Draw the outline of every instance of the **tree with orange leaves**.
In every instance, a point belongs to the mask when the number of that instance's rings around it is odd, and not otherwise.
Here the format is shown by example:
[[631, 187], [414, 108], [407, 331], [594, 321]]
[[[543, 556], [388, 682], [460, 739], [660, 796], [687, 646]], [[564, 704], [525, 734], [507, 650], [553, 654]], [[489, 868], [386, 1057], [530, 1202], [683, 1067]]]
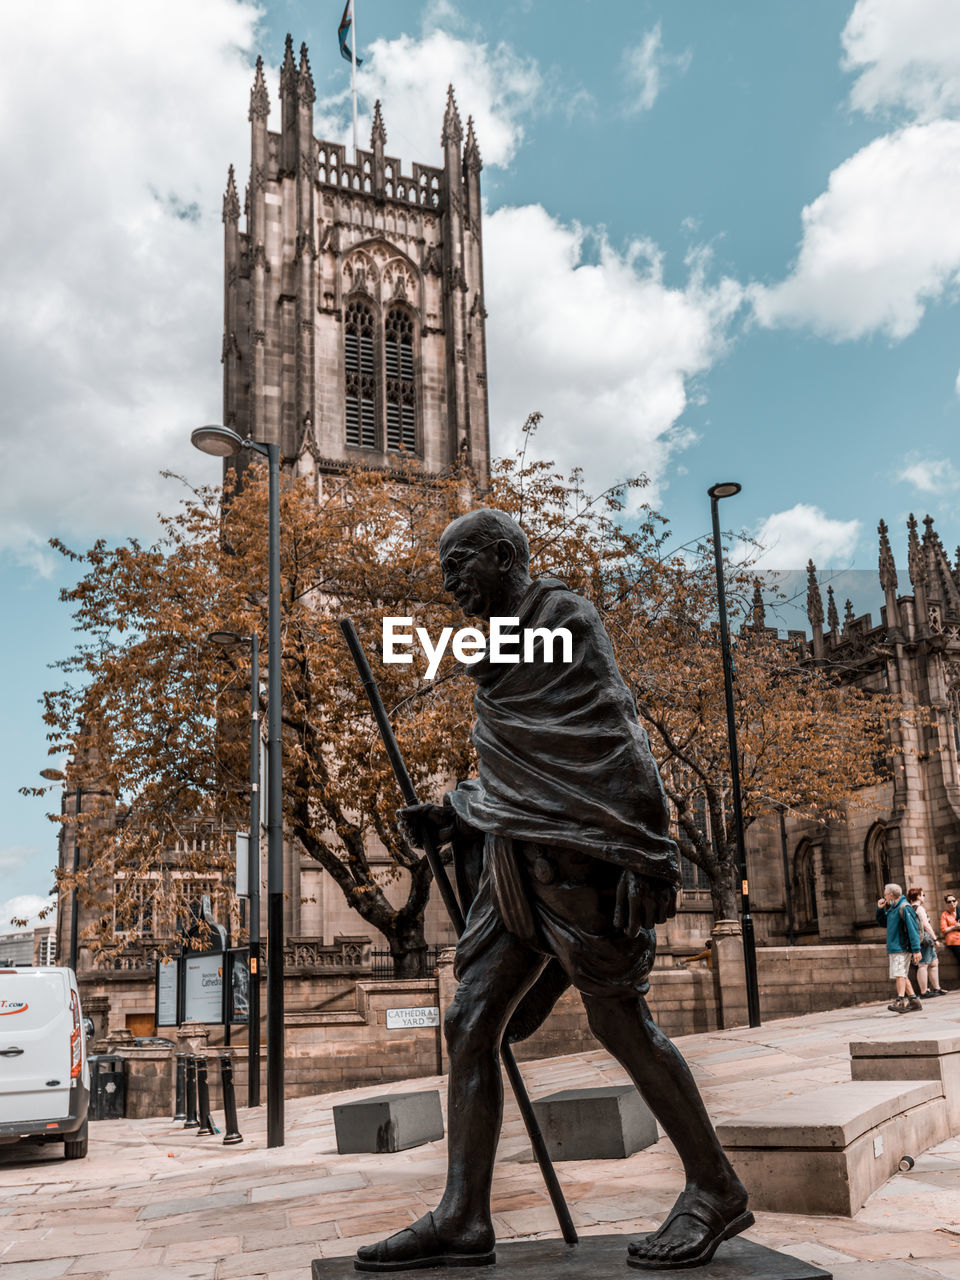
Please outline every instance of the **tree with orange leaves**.
[[[431, 880], [424, 856], [403, 840], [393, 816], [401, 801], [336, 623], [343, 614], [351, 615], [375, 669], [414, 783], [425, 800], [472, 773], [471, 680], [448, 651], [433, 681], [425, 678], [426, 659], [414, 649], [411, 665], [378, 662], [383, 616], [411, 616], [433, 636], [464, 621], [443, 593], [435, 548], [444, 525], [473, 505], [469, 475], [425, 476], [408, 460], [388, 477], [355, 467], [317, 481], [290, 478], [281, 490], [284, 819], [286, 836], [331, 876], [352, 908], [387, 938], [398, 974], [417, 973], [425, 947], [423, 917]], [[80, 638], [75, 652], [61, 663], [67, 683], [45, 696], [52, 754], [74, 754], [84, 732], [124, 807], [125, 821], [86, 834], [78, 891], [94, 901], [112, 877], [125, 917], [124, 895], [146, 896], [171, 938], [196, 876], [226, 869], [231, 860], [233, 832], [246, 824], [248, 668], [242, 656], [205, 643], [213, 629], [266, 635], [266, 476], [253, 465], [240, 488], [191, 490], [175, 514], [164, 517], [157, 544], [96, 545], [82, 557], [56, 542], [85, 572], [61, 597], [73, 607]], [[665, 555], [666, 523], [646, 506], [625, 520], [625, 505], [646, 483], [640, 478], [591, 500], [576, 473], [568, 479], [522, 456], [498, 462], [485, 502], [514, 514], [529, 536], [534, 574], [560, 577], [595, 603], [604, 618], [674, 804], [682, 851], [708, 873], [718, 914], [734, 914], [733, 851], [721, 668], [716, 632], [710, 625], [716, 605], [705, 552], [691, 560]], [[737, 666], [745, 817], [749, 823], [781, 803], [803, 812], [832, 814], [849, 790], [874, 779], [873, 762], [883, 738], [877, 703], [800, 659], [794, 650], [758, 630], [740, 639]], [[370, 849], [386, 850], [394, 876], [405, 875], [406, 898], [393, 907]], [[93, 948], [115, 946], [108, 913]], [[731, 598], [748, 582], [745, 569], [731, 575]], [[696, 797], [704, 797], [713, 837], [699, 817]], [[60, 869], [61, 888], [73, 888], [72, 874]], [[263, 649], [264, 668], [276, 657]]]

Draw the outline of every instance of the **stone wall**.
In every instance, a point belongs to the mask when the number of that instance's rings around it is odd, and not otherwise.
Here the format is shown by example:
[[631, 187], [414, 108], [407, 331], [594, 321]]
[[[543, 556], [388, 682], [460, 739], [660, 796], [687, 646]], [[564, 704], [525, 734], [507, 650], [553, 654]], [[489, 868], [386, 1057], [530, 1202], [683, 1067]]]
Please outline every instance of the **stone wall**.
[[[884, 1001], [892, 994], [884, 945], [849, 945], [758, 948], [757, 954], [761, 1017], [764, 1021], [876, 1001]], [[743, 982], [742, 945], [739, 935], [728, 937], [720, 949], [721, 958], [718, 968], [654, 969], [647, 1001], [655, 1021], [671, 1037], [713, 1030], [721, 1026], [747, 1025], [746, 998]], [[582, 1003], [574, 990], [567, 991], [543, 1026], [531, 1038], [515, 1047], [518, 1060], [555, 1056], [601, 1047], [590, 1033]]]
[[[387, 1009], [437, 1008], [437, 982], [435, 978], [412, 980], [360, 981], [355, 984], [352, 1007], [316, 1011], [285, 1010], [285, 1096], [306, 1096], [337, 1089], [434, 1075], [440, 1073], [440, 1025], [395, 1029], [387, 1028]], [[175, 1045], [136, 1048], [129, 1030], [119, 1026], [93, 1044], [94, 1052], [119, 1053], [125, 1060], [126, 1114], [134, 1118], [175, 1113], [175, 1054], [183, 1051], [207, 1055], [211, 1109], [222, 1110], [219, 1058], [222, 1050], [222, 1029], [189, 1022], [181, 1028], [165, 1029], [165, 1037], [176, 1041]], [[248, 1054], [246, 1043], [231, 1045], [237, 1106], [247, 1106]], [[265, 1097], [266, 1050], [261, 1046], [261, 1100]]]
[[439, 1074], [441, 1026], [427, 1026], [400, 1030], [386, 1028], [387, 1009], [436, 1007], [438, 999], [436, 978], [410, 980], [361, 981], [356, 984], [356, 1002], [354, 1011], [308, 1012], [286, 1015], [286, 1064], [287, 1096], [302, 1096], [333, 1089]]
[[[327, 993], [331, 1003], [322, 1009], [286, 1008], [286, 1095], [293, 1098], [349, 1087], [437, 1075], [447, 1069], [440, 1025], [388, 1030], [385, 1017], [388, 1009], [438, 1007], [443, 1012], [456, 992], [451, 949], [442, 955], [437, 977], [414, 980], [356, 981], [349, 999], [342, 989]], [[883, 945], [850, 945], [759, 948], [758, 959], [761, 1014], [763, 1021], [885, 999], [891, 994]], [[654, 970], [647, 1002], [656, 1021], [670, 1037], [747, 1023], [740, 936], [729, 929], [715, 941], [716, 966]], [[126, 1060], [128, 1116], [174, 1114], [174, 1055], [178, 1050], [210, 1053], [209, 1082], [213, 1110], [221, 1109], [219, 1053], [223, 1030], [194, 1023], [166, 1032], [179, 1048], [133, 1048], [130, 1033], [119, 1027], [94, 1048], [121, 1053]], [[514, 1049], [519, 1061], [558, 1056], [601, 1047], [591, 1034], [579, 994], [568, 989], [539, 1031]], [[242, 1042], [231, 1047], [238, 1106], [247, 1105], [247, 1047]], [[261, 1097], [265, 1097], [265, 1074], [261, 1084]], [[260, 1065], [265, 1073], [265, 1050]]]
[[763, 1019], [775, 1019], [887, 999], [893, 994], [884, 944], [849, 944], [828, 946], [768, 947], [758, 949], [758, 969], [761, 1015]]

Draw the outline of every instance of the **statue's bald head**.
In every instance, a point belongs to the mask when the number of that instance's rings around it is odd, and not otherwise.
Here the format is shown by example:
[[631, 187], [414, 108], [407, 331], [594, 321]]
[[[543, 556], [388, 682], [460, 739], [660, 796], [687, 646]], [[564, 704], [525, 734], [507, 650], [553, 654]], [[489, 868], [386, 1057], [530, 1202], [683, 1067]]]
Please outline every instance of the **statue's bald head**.
[[455, 545], [470, 549], [476, 549], [482, 546], [489, 546], [501, 540], [506, 541], [513, 549], [517, 564], [525, 571], [529, 565], [529, 545], [525, 534], [517, 522], [505, 512], [492, 508], [481, 508], [457, 518], [446, 527], [439, 541], [439, 548], [441, 557]]
[[444, 589], [452, 595], [466, 614], [488, 619], [493, 616], [510, 616], [529, 585], [529, 548], [525, 534], [514, 519], [502, 511], [484, 508], [469, 513], [453, 521], [440, 536], [439, 550]]

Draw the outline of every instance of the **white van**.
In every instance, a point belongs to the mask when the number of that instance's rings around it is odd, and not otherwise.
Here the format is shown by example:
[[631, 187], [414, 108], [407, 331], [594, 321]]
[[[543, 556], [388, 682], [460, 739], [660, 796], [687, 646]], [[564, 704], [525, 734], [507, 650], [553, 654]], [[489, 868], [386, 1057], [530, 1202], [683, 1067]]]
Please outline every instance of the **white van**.
[[85, 1031], [75, 973], [67, 967], [44, 966], [0, 969], [0, 1145], [22, 1142], [64, 1142], [66, 1159], [78, 1159], [87, 1155], [90, 1078]]

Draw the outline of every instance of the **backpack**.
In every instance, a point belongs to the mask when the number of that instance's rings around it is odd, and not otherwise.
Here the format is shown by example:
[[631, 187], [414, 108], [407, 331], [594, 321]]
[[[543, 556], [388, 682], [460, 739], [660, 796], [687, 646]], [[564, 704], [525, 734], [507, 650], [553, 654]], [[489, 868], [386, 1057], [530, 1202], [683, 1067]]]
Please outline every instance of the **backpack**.
[[[908, 929], [906, 925], [904, 916], [905, 910], [910, 904], [905, 901], [901, 902], [898, 910], [899, 918], [900, 941], [902, 946], [903, 951], [912, 954], [913, 950], [911, 943]], [[919, 921], [917, 921], [917, 931], [920, 932], [919, 927]]]

